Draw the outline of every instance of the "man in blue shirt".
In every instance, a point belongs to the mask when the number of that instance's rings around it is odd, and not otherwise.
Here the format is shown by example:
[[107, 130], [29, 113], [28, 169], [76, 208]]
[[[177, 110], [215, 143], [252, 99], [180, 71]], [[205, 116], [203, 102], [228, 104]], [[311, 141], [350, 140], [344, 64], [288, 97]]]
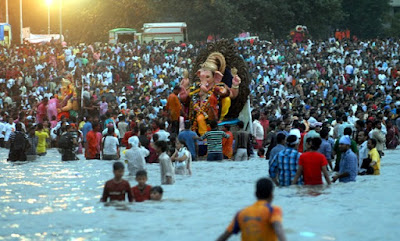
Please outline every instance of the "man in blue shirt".
[[327, 128], [323, 128], [320, 133], [320, 134], [322, 141], [322, 142], [318, 150], [318, 152], [319, 152], [324, 155], [328, 162], [330, 169], [333, 170], [332, 161], [331, 162], [332, 156], [332, 147], [329, 141], [328, 142], [329, 135], [329, 131]]
[[281, 133], [280, 132], [277, 136], [277, 144], [271, 151], [270, 156], [270, 160], [269, 164], [271, 167], [271, 163], [275, 161], [274, 160], [278, 154], [286, 148], [285, 145], [285, 141], [286, 137], [285, 134]]
[[[274, 158], [269, 168], [269, 172], [270, 176], [274, 181], [276, 185], [283, 186], [289, 186], [296, 175], [297, 170], [298, 168], [298, 164], [301, 153], [297, 151], [298, 142], [298, 138], [294, 135], [290, 135], [286, 140], [287, 148], [286, 148], [278, 154]], [[298, 180], [298, 184], [302, 184], [302, 180]]]
[[356, 177], [358, 172], [358, 162], [356, 154], [352, 151], [350, 147], [351, 145], [351, 140], [349, 136], [345, 135], [340, 138], [339, 143], [339, 147], [342, 154], [340, 162], [339, 173], [331, 179], [334, 183], [338, 178], [340, 182], [345, 182], [343, 183], [349, 182], [356, 181]]
[[88, 116], [86, 122], [82, 128], [82, 132], [83, 138], [84, 143], [86, 143], [86, 136], [88, 132], [92, 130], [92, 116]]
[[178, 138], [178, 140], [184, 140], [187, 145], [190, 152], [192, 156], [192, 160], [195, 161], [196, 161], [197, 157], [197, 140], [194, 139], [194, 137], [197, 137], [197, 134], [193, 131], [190, 130], [190, 123], [191, 122], [187, 121], [185, 123], [185, 129], [179, 133]]

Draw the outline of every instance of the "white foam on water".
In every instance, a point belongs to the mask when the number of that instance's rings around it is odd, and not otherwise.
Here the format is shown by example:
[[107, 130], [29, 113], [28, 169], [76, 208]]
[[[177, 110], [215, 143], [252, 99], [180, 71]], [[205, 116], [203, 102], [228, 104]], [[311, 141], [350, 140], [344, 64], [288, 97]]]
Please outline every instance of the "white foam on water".
[[[54, 149], [49, 150], [47, 155], [31, 163], [10, 163], [5, 160], [9, 152], [3, 148], [0, 152], [0, 240], [168, 240], [213, 240], [224, 231], [238, 210], [255, 202], [254, 191], [255, 183], [258, 178], [268, 176], [268, 161], [256, 158], [249, 161], [212, 163], [208, 162], [193, 162], [193, 177], [178, 176], [175, 184], [171, 186], [164, 186], [164, 201], [127, 204], [107, 207], [99, 201], [105, 181], [112, 178], [112, 161], [87, 160], [80, 156], [82, 160], [75, 162], [62, 162], [60, 154]], [[381, 163], [381, 176], [359, 176], [356, 183], [335, 183], [330, 187], [318, 188], [292, 187], [275, 189], [275, 198], [273, 204], [282, 207], [284, 218], [284, 226], [288, 240], [343, 240], [347, 241], [372, 240], [399, 240], [400, 230], [397, 225], [400, 218], [400, 186], [399, 182], [400, 164], [400, 150], [387, 151]], [[159, 164], [148, 164], [149, 184], [160, 185]], [[135, 179], [129, 178], [131, 185], [136, 185]], [[229, 240], [240, 240], [240, 236], [234, 236]]]

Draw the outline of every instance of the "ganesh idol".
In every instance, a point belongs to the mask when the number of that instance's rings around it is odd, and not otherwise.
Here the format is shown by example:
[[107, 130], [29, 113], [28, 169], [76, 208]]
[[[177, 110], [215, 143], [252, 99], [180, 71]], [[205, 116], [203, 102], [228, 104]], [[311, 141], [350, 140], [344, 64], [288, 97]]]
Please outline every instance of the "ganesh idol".
[[[237, 68], [227, 69], [227, 64], [224, 55], [219, 52], [211, 52], [204, 62], [200, 64], [198, 71], [196, 72], [197, 80], [188, 95], [182, 95], [180, 96], [183, 103], [189, 101], [185, 98], [188, 98], [190, 102], [189, 107], [189, 117], [192, 122], [192, 129], [202, 135], [208, 131], [207, 122], [212, 120], [223, 121], [232, 107], [232, 100], [236, 99], [239, 93], [239, 87], [241, 83], [241, 79], [237, 74]], [[181, 86], [185, 88], [188, 86]]]

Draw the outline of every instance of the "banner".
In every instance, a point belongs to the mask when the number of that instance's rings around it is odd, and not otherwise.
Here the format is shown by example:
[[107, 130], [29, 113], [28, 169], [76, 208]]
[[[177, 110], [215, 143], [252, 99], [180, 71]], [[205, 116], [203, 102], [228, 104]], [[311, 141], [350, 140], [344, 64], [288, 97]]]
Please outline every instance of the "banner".
[[0, 25], [0, 41], [4, 41], [4, 25]]
[[30, 27], [26, 27], [22, 29], [23, 40], [24, 39], [29, 39], [30, 37]]

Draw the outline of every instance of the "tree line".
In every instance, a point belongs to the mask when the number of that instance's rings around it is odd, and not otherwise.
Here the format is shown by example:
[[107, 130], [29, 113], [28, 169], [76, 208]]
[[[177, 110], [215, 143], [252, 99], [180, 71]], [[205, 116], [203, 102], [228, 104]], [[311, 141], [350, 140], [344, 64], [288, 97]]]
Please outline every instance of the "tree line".
[[[287, 38], [291, 30], [297, 25], [306, 25], [313, 39], [326, 38], [333, 35], [335, 29], [348, 29], [359, 38], [366, 38], [381, 37], [389, 35], [398, 36], [400, 32], [397, 28], [400, 24], [397, 15], [390, 16], [390, 9], [389, 0], [249, 0], [243, 1], [233, 0], [93, 0], [63, 0], [63, 21], [64, 31], [67, 41], [74, 42], [84, 42], [107, 41], [109, 30], [120, 27], [128, 27], [135, 28], [140, 32], [144, 22], [186, 22], [188, 26], [189, 40], [205, 40], [209, 34], [217, 35], [226, 38], [231, 38], [244, 31], [256, 34], [262, 39], [281, 38]], [[33, 33], [44, 33], [47, 28], [47, 22], [43, 12], [44, 4], [39, 4], [40, 1], [23, 0], [24, 8], [24, 26], [30, 26]], [[10, 8], [10, 15], [15, 35], [14, 39], [18, 37], [19, 28], [18, 1], [11, 1]], [[58, 1], [54, 1], [51, 16], [53, 20], [51, 25], [55, 32], [58, 33]], [[0, 14], [4, 16], [4, 9]]]

